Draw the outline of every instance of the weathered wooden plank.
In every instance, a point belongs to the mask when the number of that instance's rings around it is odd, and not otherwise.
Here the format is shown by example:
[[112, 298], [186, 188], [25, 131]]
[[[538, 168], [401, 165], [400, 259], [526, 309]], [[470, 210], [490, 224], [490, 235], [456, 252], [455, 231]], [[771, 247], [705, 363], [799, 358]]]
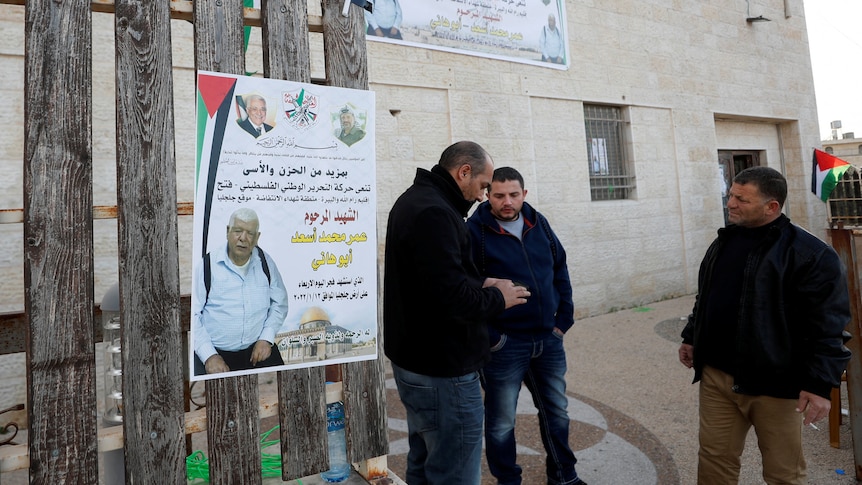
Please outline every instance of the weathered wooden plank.
[[[21, 223], [24, 221], [24, 213], [23, 209], [0, 209], [0, 224]], [[93, 219], [113, 219], [117, 218], [117, 206], [93, 206]], [[177, 202], [177, 215], [193, 215], [193, 202]]]
[[[348, 457], [351, 462], [359, 462], [388, 454], [388, 446], [384, 373], [382, 358], [372, 361], [355, 362], [343, 365], [345, 411], [348, 446]], [[341, 12], [343, 2], [339, 0], [323, 0], [323, 31], [325, 50], [325, 68], [329, 85], [368, 90], [368, 72], [364, 16], [360, 8], [351, 5], [348, 17], [344, 17]], [[382, 325], [378, 325], [378, 353], [382, 356]]]
[[[382, 359], [344, 364], [344, 396], [349, 458], [350, 462], [359, 462], [388, 454], [388, 426], [386, 414], [385, 375]], [[378, 343], [378, 350], [382, 356], [382, 346]], [[378, 332], [378, 336], [382, 336], [382, 332]]]
[[278, 372], [279, 422], [281, 431], [282, 479], [287, 481], [325, 471], [329, 466], [327, 441], [326, 402], [326, 389], [323, 377], [323, 366], [282, 372]]
[[368, 67], [367, 63], [364, 14], [362, 9], [352, 5], [347, 18], [342, 15], [343, 0], [323, 0], [323, 34], [325, 53], [325, 69], [328, 83], [333, 86], [368, 90]]
[[257, 410], [259, 395], [257, 374], [235, 377], [209, 380], [205, 381], [207, 428], [210, 456], [210, 482], [216, 485], [253, 484], [262, 482], [261, 448], [259, 444], [260, 422]]
[[167, 3], [158, 1], [117, 0], [115, 14], [117, 125], [118, 221], [123, 369], [123, 427], [125, 436], [126, 476], [127, 483], [180, 483], [185, 481], [185, 451], [183, 381], [183, 341], [180, 324], [180, 295], [175, 166], [173, 140], [173, 99], [170, 12]]
[[245, 63], [243, 45], [242, 0], [220, 0], [216, 2], [210, 2], [202, 0], [194, 0], [194, 34], [196, 69], [236, 74], [244, 74]]
[[[260, 424], [257, 409], [259, 391], [257, 374], [217, 379], [205, 381], [208, 424], [208, 439], [210, 455], [210, 482], [216, 485], [252, 484], [262, 482], [261, 450], [259, 444]], [[243, 46], [243, 15], [242, 0], [222, 0], [216, 1], [194, 0], [195, 46], [196, 69], [238, 74], [243, 74], [245, 69]]]
[[30, 323], [27, 364], [29, 377], [28, 398], [29, 404], [30, 484], [98, 483], [95, 398], [95, 356], [93, 349], [93, 271], [92, 172], [91, 39], [92, 29], [89, 0], [58, 2], [47, 0], [30, 0], [25, 10], [24, 246], [25, 309]]
[[[193, 21], [193, 1], [189, 0], [173, 0], [169, 1], [171, 18], [179, 20]], [[244, 25], [259, 27], [261, 26], [261, 11], [254, 8], [243, 8]], [[92, 0], [91, 6], [92, 12], [109, 13], [113, 13], [115, 10], [114, 0]], [[309, 31], [318, 33], [322, 32], [322, 19], [318, 16], [309, 16]], [[27, 0], [0, 0], [0, 4], [24, 5]]]
[[[282, 461], [282, 479], [287, 481], [321, 472], [329, 468], [326, 440], [326, 402], [324, 392], [324, 367], [314, 367], [280, 372], [277, 377], [280, 404], [279, 415]], [[261, 0], [262, 37], [264, 72], [266, 78], [311, 82], [310, 53], [308, 29], [307, 0]]]
[[[24, 352], [26, 351], [26, 339], [29, 328], [26, 313], [1, 313], [0, 318], [0, 355]], [[180, 295], [180, 331], [185, 332], [189, 331], [190, 313], [190, 295]], [[100, 308], [97, 304], [93, 309], [94, 317], [94, 342], [101, 342], [103, 338], [103, 331], [101, 323], [102, 313]]]
[[261, 9], [263, 56], [265, 77], [311, 83], [310, 47], [308, 34], [309, 30], [309, 17], [307, 13], [307, 0], [262, 0]]

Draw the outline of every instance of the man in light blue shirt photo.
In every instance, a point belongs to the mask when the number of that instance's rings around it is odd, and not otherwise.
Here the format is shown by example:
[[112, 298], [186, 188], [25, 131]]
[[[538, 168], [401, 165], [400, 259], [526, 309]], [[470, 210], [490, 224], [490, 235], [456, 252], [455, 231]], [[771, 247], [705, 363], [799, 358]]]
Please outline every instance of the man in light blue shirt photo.
[[547, 25], [543, 27], [540, 36], [540, 47], [542, 55], [542, 61], [559, 64], [564, 64], [565, 48], [563, 41], [562, 34], [556, 25], [556, 19], [554, 15], [550, 14], [547, 21]]
[[366, 35], [373, 35], [379, 37], [385, 37], [399, 40], [403, 40], [400, 28], [402, 21], [402, 11], [398, 0], [375, 0], [373, 3], [373, 11], [364, 11], [367, 26]]
[[192, 333], [194, 345], [194, 375], [200, 375], [252, 369], [285, 364], [275, 343], [275, 336], [285, 320], [288, 310], [287, 293], [282, 279], [273, 259], [257, 246], [260, 235], [258, 215], [251, 208], [240, 208], [231, 215], [227, 227], [227, 244], [212, 253], [207, 253], [195, 269], [192, 299]]

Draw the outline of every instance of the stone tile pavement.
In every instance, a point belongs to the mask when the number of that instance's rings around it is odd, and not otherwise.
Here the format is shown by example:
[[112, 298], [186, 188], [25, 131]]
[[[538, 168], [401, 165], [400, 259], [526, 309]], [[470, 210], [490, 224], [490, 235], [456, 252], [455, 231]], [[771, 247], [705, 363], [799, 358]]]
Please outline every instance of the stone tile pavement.
[[[591, 485], [692, 485], [696, 483], [697, 437], [697, 386], [691, 384], [692, 371], [678, 363], [679, 334], [694, 301], [692, 295], [577, 321], [565, 338], [568, 360], [567, 380], [571, 421], [570, 439], [578, 460], [578, 474]], [[849, 420], [845, 419], [841, 429], [841, 449], [830, 448], [826, 420], [816, 424], [821, 429], [804, 428], [803, 435], [810, 485], [856, 484]], [[534, 410], [528, 391], [522, 390], [516, 434], [525, 485], [544, 484], [544, 455]], [[390, 430], [389, 466], [398, 476], [404, 476], [407, 447], [404, 412], [389, 374], [387, 389]], [[751, 431], [744, 454], [740, 485], [762, 484], [759, 449]], [[483, 485], [495, 484], [485, 465]]]
[[[697, 386], [691, 384], [692, 372], [678, 363], [679, 332], [694, 300], [692, 295], [577, 321], [565, 338], [569, 369], [567, 377], [571, 425], [570, 440], [579, 460], [578, 473], [591, 485], [692, 485], [696, 483], [697, 428]], [[809, 469], [809, 483], [813, 485], [856, 485], [849, 418], [841, 426], [841, 445], [838, 450], [829, 446], [827, 421], [818, 422], [819, 430], [805, 428], [802, 435]], [[543, 451], [534, 410], [528, 392], [522, 391], [516, 434], [519, 446], [519, 461], [524, 469], [524, 485], [545, 484]], [[389, 370], [386, 390], [390, 444], [388, 461], [393, 483], [399, 485], [404, 474], [407, 448], [405, 415]], [[740, 485], [762, 485], [759, 453], [754, 434], [750, 433], [743, 459]], [[317, 475], [287, 482], [276, 479], [263, 480], [265, 484], [317, 485], [323, 483]], [[28, 483], [26, 471], [2, 474], [0, 484], [13, 485]], [[344, 485], [358, 485], [366, 482], [355, 473]], [[496, 483], [484, 466], [483, 485]], [[843, 408], [848, 406], [845, 391]], [[260, 429], [270, 429], [263, 422]]]

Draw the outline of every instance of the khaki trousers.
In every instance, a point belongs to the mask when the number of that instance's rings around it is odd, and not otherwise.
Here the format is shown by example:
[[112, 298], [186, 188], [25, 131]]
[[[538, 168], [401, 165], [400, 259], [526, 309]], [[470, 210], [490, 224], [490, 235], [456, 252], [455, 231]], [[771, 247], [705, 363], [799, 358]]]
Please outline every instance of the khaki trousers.
[[738, 483], [741, 456], [749, 428], [754, 427], [762, 457], [763, 477], [768, 485], [788, 484], [807, 485], [806, 464], [803, 455], [801, 439], [802, 415], [794, 410], [798, 400], [738, 394], [732, 391], [733, 377], [717, 369], [708, 366], [704, 368], [699, 390], [699, 438], [698, 485], [734, 485]]

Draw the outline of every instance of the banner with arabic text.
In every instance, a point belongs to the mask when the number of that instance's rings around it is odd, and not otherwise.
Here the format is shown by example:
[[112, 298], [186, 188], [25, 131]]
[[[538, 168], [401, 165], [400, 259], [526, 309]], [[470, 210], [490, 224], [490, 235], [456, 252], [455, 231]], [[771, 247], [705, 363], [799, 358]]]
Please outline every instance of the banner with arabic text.
[[372, 12], [365, 12], [368, 40], [388, 42], [486, 57], [559, 69], [567, 69], [569, 62], [565, 4], [564, 0], [446, 0], [424, 1], [374, 0]]

